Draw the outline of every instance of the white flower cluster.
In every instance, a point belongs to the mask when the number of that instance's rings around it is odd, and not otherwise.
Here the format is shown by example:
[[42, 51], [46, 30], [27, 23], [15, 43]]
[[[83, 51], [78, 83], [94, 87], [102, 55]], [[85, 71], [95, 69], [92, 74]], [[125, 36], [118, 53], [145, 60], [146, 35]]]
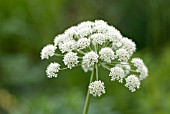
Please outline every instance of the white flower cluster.
[[90, 39], [84, 38], [82, 38], [78, 40], [77, 44], [77, 48], [80, 49], [84, 49], [90, 45]]
[[56, 78], [57, 76], [58, 71], [59, 73], [60, 68], [60, 64], [59, 64], [55, 62], [53, 63], [52, 63], [48, 66], [46, 71], [47, 75], [48, 78], [52, 78], [52, 77]]
[[[44, 47], [41, 52], [41, 59], [48, 59], [53, 56], [63, 57], [63, 62], [66, 67], [60, 69], [60, 65], [57, 63], [51, 63], [47, 68], [46, 72], [48, 78], [57, 77], [58, 70], [68, 69], [72, 69], [73, 67], [82, 66], [84, 72], [92, 71], [96, 70], [96, 77], [94, 81], [89, 83], [89, 87], [90, 93], [94, 96], [101, 96], [105, 91], [104, 83], [98, 80], [98, 67], [102, 67], [109, 70], [110, 72], [109, 76], [111, 77], [111, 81], [117, 81], [121, 83], [125, 82], [126, 87], [133, 92], [140, 87], [140, 82], [148, 76], [148, 70], [144, 63], [142, 59], [136, 58], [131, 59], [131, 57], [136, 50], [136, 44], [132, 40], [125, 37], [114, 27], [109, 25], [103, 20], [96, 20], [93, 22], [89, 21], [80, 23], [76, 26], [69, 27], [63, 34], [56, 36], [54, 40], [54, 44], [50, 44]], [[56, 49], [59, 49], [56, 54]], [[133, 67], [130, 67], [132, 63]], [[131, 61], [131, 63], [128, 62]], [[134, 68], [136, 69], [131, 69]]]
[[92, 41], [93, 45], [99, 44], [102, 45], [106, 40], [106, 36], [104, 34], [100, 33], [96, 33], [90, 36], [90, 37]]
[[126, 82], [125, 86], [129, 88], [129, 90], [133, 91], [132, 92], [136, 91], [136, 87], [138, 90], [140, 86], [140, 81], [139, 80], [136, 76], [132, 74], [133, 75], [131, 75], [126, 78]]
[[124, 72], [124, 70], [123, 69], [117, 66], [114, 67], [110, 69], [110, 73], [109, 76], [111, 76], [111, 81], [119, 80], [120, 83], [123, 83], [123, 79], [125, 75]]
[[104, 47], [106, 48], [103, 48], [99, 51], [100, 59], [104, 61], [104, 62], [111, 63], [111, 61], [115, 59], [115, 55], [112, 49], [108, 47]]
[[56, 47], [50, 44], [46, 46], [42, 49], [41, 54], [41, 59], [49, 59], [50, 56], [51, 58], [54, 54], [56, 49]]
[[105, 88], [104, 83], [99, 80], [100, 81], [95, 81], [91, 83], [90, 83], [89, 87], [90, 95], [91, 93], [94, 97], [98, 96], [99, 97], [103, 94], [105, 93]]
[[78, 59], [77, 53], [71, 52], [70, 52], [65, 55], [63, 60], [65, 65], [67, 65], [67, 67], [71, 69], [71, 68], [76, 66], [78, 63], [79, 62]]
[[116, 52], [117, 58], [118, 56], [118, 61], [123, 61], [127, 62], [130, 57], [129, 53], [124, 49], [118, 49]]
[[98, 63], [98, 57], [97, 53], [96, 53], [92, 51], [87, 53], [83, 56], [82, 65], [89, 67], [87, 68], [89, 68], [93, 66], [94, 66], [95, 63]]
[[137, 69], [135, 70], [140, 73], [139, 79], [141, 80], [145, 79], [148, 75], [148, 69], [145, 65], [142, 59], [138, 58], [133, 58], [131, 62], [132, 62]]

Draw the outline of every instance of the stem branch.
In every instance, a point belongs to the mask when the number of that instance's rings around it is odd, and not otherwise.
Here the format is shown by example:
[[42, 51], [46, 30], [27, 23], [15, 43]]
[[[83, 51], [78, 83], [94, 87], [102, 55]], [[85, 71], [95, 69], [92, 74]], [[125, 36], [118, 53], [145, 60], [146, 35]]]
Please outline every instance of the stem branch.
[[[84, 107], [83, 114], [88, 114], [88, 112], [90, 101], [90, 95], [89, 88], [88, 90], [85, 103]], [[94, 67], [91, 74], [90, 83], [93, 81], [94, 71]]]
[[80, 50], [75, 50], [78, 52], [83, 55], [85, 55], [85, 53], [84, 52]]
[[57, 56], [63, 56], [65, 55], [55, 53], [54, 55]]
[[96, 69], [96, 79], [98, 82], [98, 64], [95, 65]]
[[104, 67], [102, 68], [105, 68], [110, 71], [110, 68], [104, 64], [102, 63], [100, 64]]

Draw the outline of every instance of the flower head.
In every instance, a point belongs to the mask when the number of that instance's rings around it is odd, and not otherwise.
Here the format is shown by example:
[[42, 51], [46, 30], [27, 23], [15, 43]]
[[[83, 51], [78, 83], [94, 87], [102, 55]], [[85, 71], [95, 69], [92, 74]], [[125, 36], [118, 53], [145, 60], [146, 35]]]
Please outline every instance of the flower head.
[[67, 36], [72, 38], [72, 39], [78, 35], [77, 33], [78, 29], [76, 26], [72, 26], [72, 27], [66, 30], [65, 33]]
[[105, 88], [104, 83], [99, 80], [100, 81], [95, 81], [91, 83], [90, 83], [89, 87], [90, 95], [91, 93], [94, 97], [98, 96], [99, 97], [103, 94], [105, 93]]
[[136, 72], [139, 72], [140, 74], [139, 79], [141, 80], [145, 79], [148, 75], [148, 70], [144, 63], [143, 64], [143, 60], [139, 58], [133, 58], [131, 62], [132, 62], [137, 69], [136, 68]]
[[65, 34], [61, 34], [57, 36], [54, 38], [54, 45], [57, 46], [62, 44], [67, 41], [70, 41], [72, 38]]
[[136, 45], [132, 40], [127, 38], [123, 38], [122, 41], [123, 46], [122, 47], [127, 50], [127, 51], [131, 56], [133, 53], [136, 49]]
[[80, 22], [82, 23], [78, 24], [77, 29], [78, 27], [78, 31], [77, 31], [80, 37], [86, 37], [93, 33], [93, 29], [92, 28], [94, 24], [94, 23], [90, 21], [85, 21], [87, 22]]
[[124, 49], [122, 48], [118, 49], [116, 52], [116, 56], [117, 56], [119, 61], [127, 62], [130, 57], [129, 53]]
[[57, 48], [53, 45], [50, 44], [46, 46], [42, 49], [41, 54], [41, 59], [49, 59], [50, 56], [51, 58], [54, 54], [56, 49]]
[[126, 78], [126, 82], [125, 86], [128, 87], [131, 92], [133, 92], [137, 90], [135, 89], [139, 89], [140, 85], [140, 81], [139, 80], [136, 76], [132, 74], [133, 75], [131, 75]]
[[77, 53], [71, 52], [70, 52], [65, 55], [63, 60], [65, 65], [67, 65], [67, 67], [71, 69], [71, 68], [76, 66], [78, 63], [79, 62], [78, 59]]
[[98, 57], [100, 56], [96, 55], [98, 54], [93, 51], [86, 53], [83, 57], [82, 64], [88, 66], [86, 67], [91, 67], [92, 66], [96, 63], [98, 63]]
[[[103, 82], [97, 79], [101, 76], [98, 76], [98, 67], [103, 67], [111, 72], [107, 75], [111, 77], [111, 82], [116, 80], [123, 84], [123, 79], [127, 80], [125, 85], [129, 90], [133, 92], [140, 87], [140, 82], [148, 76], [148, 69], [141, 58], [136, 58], [130, 59], [136, 50], [136, 44], [132, 40], [128, 38], [123, 36], [119, 30], [112, 26], [108, 25], [108, 23], [102, 20], [95, 20], [94, 22], [90, 21], [82, 22], [80, 24], [71, 27], [64, 31], [64, 33], [56, 36], [54, 40], [54, 45], [50, 44], [44, 47], [41, 52], [41, 59], [48, 59], [54, 55], [59, 57], [63, 57], [63, 62], [66, 67], [60, 69], [61, 66], [55, 62], [50, 64], [47, 68], [46, 72], [48, 78], [57, 77], [58, 70], [71, 69], [74, 67], [81, 66], [84, 72], [92, 72], [92, 76], [95, 69], [96, 78], [94, 79], [97, 80], [89, 84], [89, 92], [94, 96], [100, 96], [105, 93], [105, 87]], [[59, 50], [55, 52], [58, 47]], [[131, 74], [135, 72], [135, 75]], [[61, 59], [56, 59], [59, 60]], [[90, 78], [93, 79], [95, 78]]]
[[76, 49], [76, 42], [74, 40], [70, 40], [68, 41], [63, 43], [59, 45], [59, 47], [62, 53], [69, 52], [75, 49]]
[[107, 39], [112, 42], [118, 41], [119, 42], [120, 42], [123, 36], [121, 35], [120, 31], [118, 31], [115, 27], [111, 26], [108, 26], [108, 28], [106, 34], [108, 36]]
[[104, 47], [106, 48], [103, 48], [99, 51], [100, 59], [107, 63], [111, 63], [111, 61], [115, 59], [115, 55], [112, 49], [108, 47]]
[[123, 78], [125, 77], [124, 70], [120, 67], [116, 66], [110, 69], [110, 72], [109, 76], [111, 76], [111, 81], [113, 81], [117, 80], [121, 83], [123, 83]]
[[122, 42], [119, 40], [114, 40], [112, 43], [112, 49], [115, 51], [119, 49], [122, 45]]
[[47, 68], [46, 73], [48, 78], [49, 78], [55, 77], [56, 79], [57, 75], [58, 71], [59, 73], [60, 68], [60, 64], [59, 64], [55, 62], [53, 63], [51, 63]]
[[93, 45], [99, 44], [102, 45], [106, 40], [106, 36], [104, 34], [98, 33], [96, 34], [94, 34], [90, 36], [90, 37], [92, 41]]
[[84, 49], [90, 45], [90, 39], [84, 38], [80, 38], [77, 43], [77, 48], [80, 49]]
[[80, 29], [86, 28], [90, 28], [95, 25], [94, 24], [94, 23], [90, 21], [85, 21], [87, 22], [82, 22], [79, 24], [78, 25], [79, 30]]
[[102, 33], [106, 33], [108, 29], [108, 25], [105, 21], [101, 20], [96, 20], [94, 23], [94, 28], [93, 26], [94, 32]]

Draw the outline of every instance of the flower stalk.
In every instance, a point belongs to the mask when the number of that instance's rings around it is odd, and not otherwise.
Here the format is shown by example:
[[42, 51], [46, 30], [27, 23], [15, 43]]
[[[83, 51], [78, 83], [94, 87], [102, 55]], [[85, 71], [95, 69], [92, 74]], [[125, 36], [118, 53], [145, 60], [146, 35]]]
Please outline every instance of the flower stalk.
[[[90, 101], [90, 92], [88, 88], [85, 104], [84, 107], [83, 114], [88, 114], [88, 112]], [[88, 83], [91, 83], [93, 81], [94, 73], [94, 67], [91, 73], [90, 82]]]
[[98, 81], [99, 78], [98, 73], [98, 64], [95, 64], [96, 72], [96, 80]]

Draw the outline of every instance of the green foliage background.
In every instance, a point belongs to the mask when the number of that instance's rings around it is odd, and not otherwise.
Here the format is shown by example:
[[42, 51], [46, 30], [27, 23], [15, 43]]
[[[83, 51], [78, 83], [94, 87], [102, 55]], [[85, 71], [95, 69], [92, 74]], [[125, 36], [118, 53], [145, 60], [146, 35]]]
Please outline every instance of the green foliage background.
[[69, 27], [83, 21], [99, 19], [103, 19], [120, 30], [124, 36], [127, 36], [135, 41], [137, 45], [137, 52], [135, 55], [143, 58], [149, 69], [149, 77], [143, 81], [140, 89], [134, 93], [132, 93], [126, 88], [123, 85], [116, 82], [111, 82], [107, 71], [100, 69], [100, 78], [105, 82], [106, 88], [106, 94], [99, 98], [92, 98], [89, 114], [169, 114], [170, 110], [170, 72], [169, 74], [170, 66], [170, 1], [168, 0], [89, 0], [0, 0], [0, 114], [81, 114], [83, 109], [90, 73], [84, 73], [80, 68], [76, 68], [62, 72], [60, 72], [59, 77], [55, 79], [47, 79], [45, 73], [46, 66], [52, 61], [61, 61], [61, 58], [53, 58], [49, 61], [40, 61], [40, 51], [45, 44], [52, 43], [54, 37]]

